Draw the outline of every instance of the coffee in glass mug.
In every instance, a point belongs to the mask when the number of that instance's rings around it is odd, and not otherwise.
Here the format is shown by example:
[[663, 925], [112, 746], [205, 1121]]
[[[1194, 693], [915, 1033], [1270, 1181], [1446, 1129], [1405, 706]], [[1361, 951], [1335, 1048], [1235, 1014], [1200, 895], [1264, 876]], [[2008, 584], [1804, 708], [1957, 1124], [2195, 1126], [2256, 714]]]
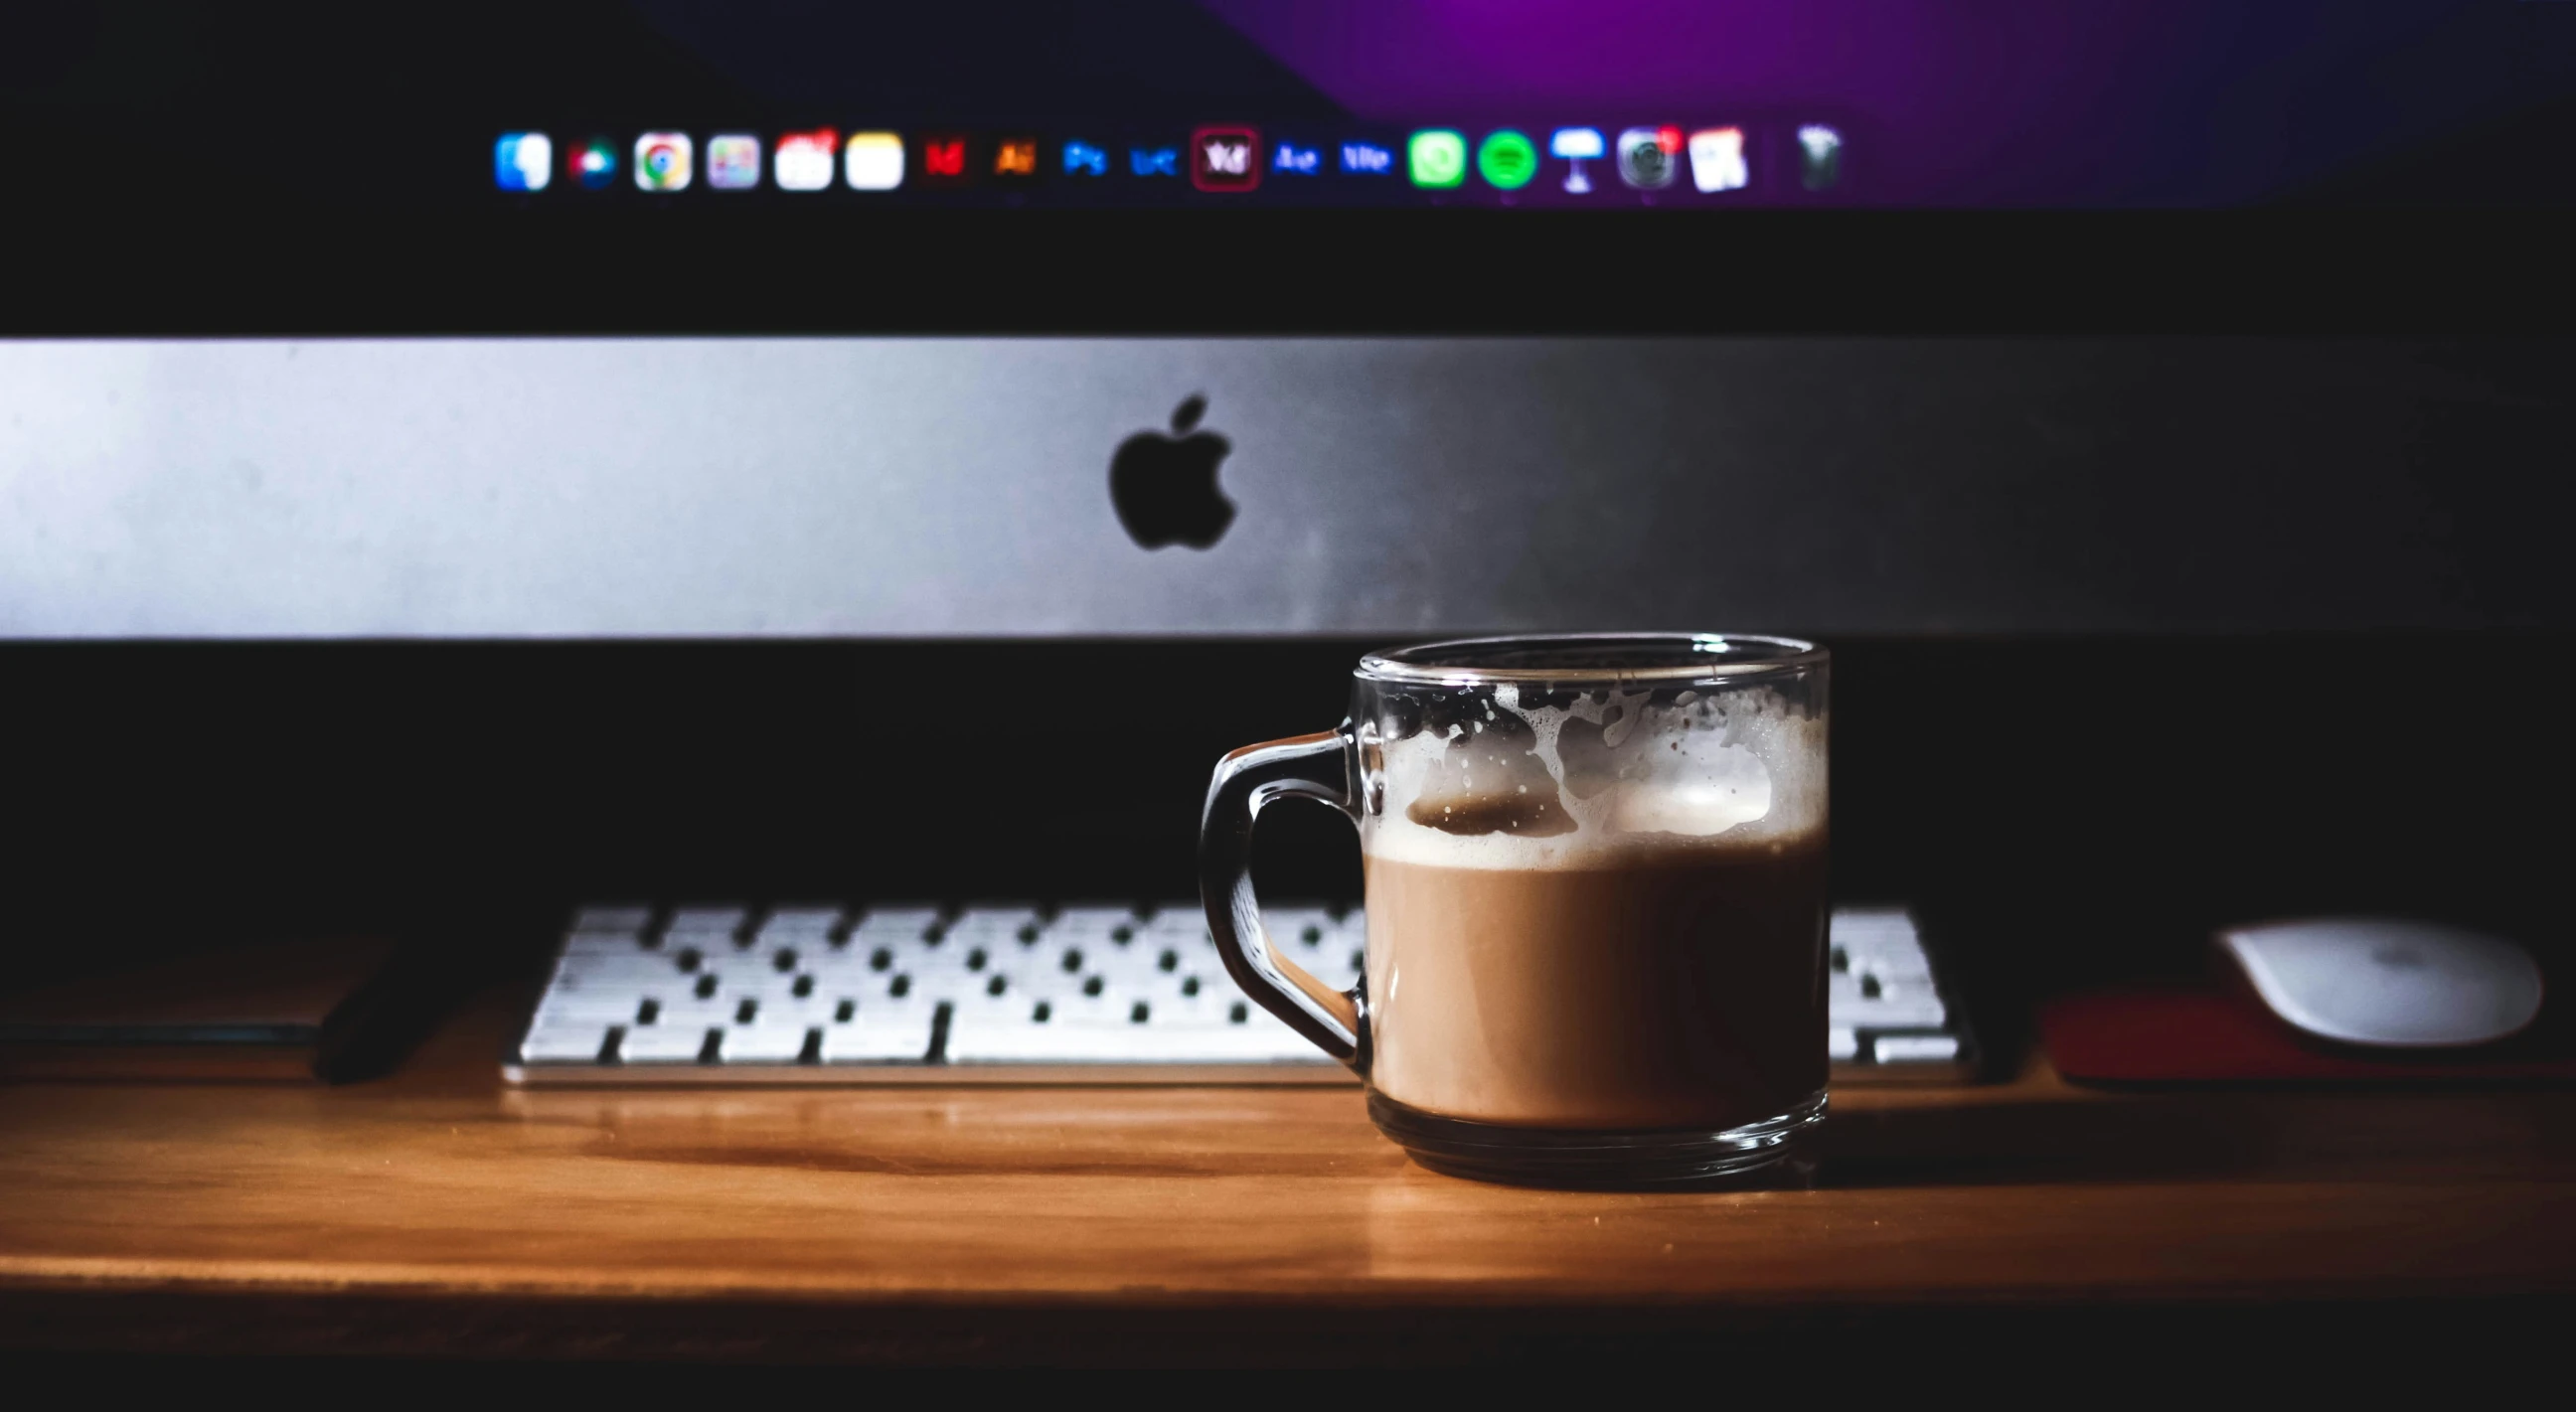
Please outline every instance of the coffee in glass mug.
[[[1361, 1075], [1374, 1122], [1425, 1166], [1465, 1176], [1555, 1185], [1682, 1185], [1736, 1180], [1802, 1156], [1824, 1112], [1827, 1065], [1827, 654], [1809, 643], [1765, 636], [1622, 634], [1462, 640], [1368, 655], [1355, 670], [1351, 714], [1339, 730], [1237, 750], [1218, 766], [1203, 820], [1200, 875], [1210, 925], [1229, 970], [1248, 994]], [[1269, 944], [1246, 869], [1254, 817], [1267, 802], [1293, 796], [1329, 802], [1358, 824], [1365, 868], [1366, 980], [1348, 994], [1325, 987]]]

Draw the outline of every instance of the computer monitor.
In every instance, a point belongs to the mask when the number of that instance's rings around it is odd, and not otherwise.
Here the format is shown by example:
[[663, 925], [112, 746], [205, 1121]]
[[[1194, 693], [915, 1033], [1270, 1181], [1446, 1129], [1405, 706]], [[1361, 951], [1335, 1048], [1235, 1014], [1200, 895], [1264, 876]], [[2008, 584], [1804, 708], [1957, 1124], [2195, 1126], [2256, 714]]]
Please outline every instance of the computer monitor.
[[1181, 635], [1747, 624], [1841, 633], [2562, 624], [2570, 598], [2535, 468], [2576, 451], [2562, 338], [2576, 9], [2516, 3], [1949, 5], [1240, 0], [817, 6], [648, 0], [571, 6], [258, 4], [202, 14], [72, 5], [13, 22], [4, 120], [28, 261], [0, 351], [0, 633], [23, 638]]

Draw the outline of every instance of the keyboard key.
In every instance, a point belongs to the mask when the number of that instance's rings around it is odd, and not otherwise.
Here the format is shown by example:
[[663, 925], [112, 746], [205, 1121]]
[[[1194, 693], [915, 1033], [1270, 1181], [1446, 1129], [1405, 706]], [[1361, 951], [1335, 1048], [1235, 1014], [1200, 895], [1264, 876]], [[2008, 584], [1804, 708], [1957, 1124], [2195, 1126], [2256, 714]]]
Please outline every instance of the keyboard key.
[[1279, 1021], [1256, 1009], [1257, 1022], [1223, 1026], [1151, 1027], [1151, 1034], [1137, 1037], [1139, 1057], [1149, 1062], [1212, 1064], [1310, 1065], [1320, 1068], [1340, 1067], [1311, 1043]]
[[1921, 1035], [1883, 1035], [1876, 1037], [1873, 1043], [1873, 1053], [1877, 1063], [1886, 1064], [1956, 1061], [1961, 1051], [1958, 1036], [1946, 1034]]
[[629, 953], [608, 955], [569, 953], [559, 958], [553, 972], [553, 980], [564, 985], [636, 985], [667, 977], [676, 977], [680, 971], [672, 956], [657, 952], [634, 951]]
[[667, 954], [662, 948], [645, 946], [639, 934], [623, 932], [587, 932], [575, 931], [567, 936], [564, 952], [566, 956], [600, 957], [629, 957], [647, 959], [664, 959]]
[[561, 955], [601, 961], [628, 959], [639, 961], [666, 961], [669, 954], [658, 946], [647, 946], [639, 935], [620, 933], [575, 932], [568, 934]]
[[1139, 1023], [1126, 1019], [1124, 1007], [1116, 1007], [1108, 1020], [1033, 1023], [1028, 1010], [1017, 1006], [985, 1008], [963, 1003], [952, 1020], [948, 1050], [950, 1062], [965, 1065], [993, 1063], [1204, 1064], [1331, 1062], [1309, 1043], [1264, 1013], [1258, 1025], [1178, 1025], [1155, 1019]]
[[1032, 1024], [1024, 1012], [988, 1021], [969, 1020], [961, 1026], [952, 1024], [947, 1051], [949, 1063], [964, 1065], [992, 1063], [1102, 1063], [1131, 1062], [1138, 1050], [1138, 1039], [1101, 1026]]
[[1137, 935], [1188, 943], [1213, 944], [1207, 931], [1205, 913], [1196, 907], [1171, 906], [1157, 909], [1152, 916], [1137, 924]]
[[598, 1059], [606, 1034], [614, 1020], [587, 1022], [567, 1019], [541, 1017], [532, 1027], [520, 1050], [522, 1060], [532, 1063], [592, 1063]]
[[818, 948], [829, 945], [831, 937], [840, 927], [845, 917], [845, 909], [835, 906], [798, 905], [775, 908], [762, 922], [758, 935], [759, 947], [773, 949], [780, 946]]
[[601, 1026], [632, 1021], [645, 997], [632, 989], [578, 994], [551, 991], [544, 997], [532, 1021], [538, 1025], [561, 1023]]
[[735, 1003], [727, 999], [702, 999], [689, 995], [659, 1001], [654, 1021], [649, 1025], [642, 1023], [640, 1006], [627, 1017], [630, 1029], [682, 1030], [703, 1031], [730, 1026], [734, 1022]]
[[1271, 906], [1263, 909], [1263, 923], [1274, 944], [1301, 958], [1307, 953], [1320, 951], [1327, 941], [1339, 941], [1342, 928], [1327, 909], [1319, 906]]
[[631, 1064], [677, 1064], [698, 1062], [710, 1032], [721, 1033], [721, 1026], [673, 1024], [667, 1021], [647, 1026], [627, 1026], [621, 1052], [624, 1062]]
[[1948, 1018], [1945, 1004], [1927, 983], [1897, 984], [1879, 982], [1869, 975], [1829, 975], [1829, 1003], [1834, 1022], [1858, 1029], [1940, 1028]]
[[748, 908], [736, 906], [689, 906], [676, 909], [662, 934], [661, 945], [665, 951], [683, 945], [695, 945], [708, 948], [720, 948], [731, 945], [748, 919]]
[[1134, 929], [1142, 922], [1133, 906], [1110, 904], [1081, 904], [1060, 909], [1051, 929], [1072, 938], [1085, 939], [1108, 936], [1121, 928]]
[[730, 1064], [787, 1064], [796, 1062], [805, 1045], [809, 1026], [774, 1023], [757, 1023], [752, 1025], [738, 1025], [727, 1029], [721, 1056], [723, 1061]]
[[1847, 968], [1855, 971], [1875, 968], [1888, 973], [1929, 976], [1929, 961], [1911, 917], [1901, 911], [1855, 911], [1836, 912], [1829, 929], [1830, 944], [1847, 961]]
[[[1232, 1017], [1238, 1003], [1248, 1001], [1230, 979], [1218, 978], [1213, 981], [1201, 978], [1195, 994], [1185, 993], [1181, 985], [1175, 984], [1158, 998], [1157, 1023], [1172, 1028], [1222, 1028], [1238, 1024]], [[1258, 1021], [1285, 1029], [1285, 1025], [1257, 1006], [1250, 1006], [1243, 1024]]]
[[871, 996], [853, 999], [851, 1020], [838, 1020], [839, 1006], [835, 1006], [835, 1021], [824, 1028], [821, 1058], [827, 1064], [923, 1062], [929, 1055], [937, 1002], [914, 996], [900, 1000]]
[[971, 935], [979, 939], [1025, 941], [1032, 942], [1046, 931], [1048, 925], [1034, 905], [1020, 904], [972, 906], [961, 910], [948, 929], [953, 935]]

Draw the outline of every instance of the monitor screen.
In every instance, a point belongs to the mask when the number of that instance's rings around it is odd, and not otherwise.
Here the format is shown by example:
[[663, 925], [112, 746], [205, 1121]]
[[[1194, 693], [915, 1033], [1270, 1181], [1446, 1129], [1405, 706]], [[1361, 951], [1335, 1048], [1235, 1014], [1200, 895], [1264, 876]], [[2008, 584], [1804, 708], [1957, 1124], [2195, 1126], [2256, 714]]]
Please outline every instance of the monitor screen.
[[2192, 630], [2561, 624], [2571, 589], [2537, 541], [2570, 439], [2565, 251], [2576, 246], [2576, 6], [2499, 0], [1807, 0], [1240, 0], [341, 4], [268, 0], [222, 7], [80, 3], [14, 10], [0, 52], [19, 277], [0, 320], [0, 637], [1208, 634], [1750, 624], [1833, 632]]
[[847, 215], [898, 207], [1475, 207], [1592, 211], [1806, 207], [2233, 207], [2269, 203], [2563, 204], [2576, 186], [2561, 146], [2576, 78], [2576, 11], [2514, 0], [2011, 0], [1968, 7], [1932, 0], [1090, 0], [979, 0], [827, 5], [765, 0], [350, 6], [274, 0], [219, 8], [72, 4], [27, 11], [3, 61], [18, 190], [40, 201], [254, 218], [277, 207], [351, 203], [420, 211], [695, 210], [746, 217], [776, 203]]
[[17, 10], [0, 45], [0, 135], [12, 154], [13, 218], [38, 270], [0, 315], [0, 331], [41, 334], [887, 332], [2450, 332], [2472, 322], [2547, 326], [2563, 304], [2534, 273], [2566, 247], [2576, 208], [2576, 6], [2520, 0], [2011, 0], [1965, 8], [1932, 0], [1161, 0], [810, 4], [768, 0], [346, 6], [273, 0], [222, 7], [77, 3]]

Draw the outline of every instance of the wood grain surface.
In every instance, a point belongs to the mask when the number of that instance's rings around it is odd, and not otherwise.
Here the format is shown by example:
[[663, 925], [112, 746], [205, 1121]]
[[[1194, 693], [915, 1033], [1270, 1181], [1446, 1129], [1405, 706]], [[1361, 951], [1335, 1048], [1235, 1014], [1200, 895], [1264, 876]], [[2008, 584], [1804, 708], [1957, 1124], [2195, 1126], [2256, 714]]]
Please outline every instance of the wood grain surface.
[[2133, 1305], [2564, 1296], [2576, 1283], [2576, 1096], [2556, 1091], [2110, 1095], [2068, 1088], [2041, 1068], [1997, 1087], [1837, 1093], [1822, 1178], [1811, 1188], [1712, 1194], [1562, 1193], [1477, 1185], [1416, 1169], [1367, 1125], [1356, 1090], [1216, 1088], [508, 1091], [495, 1076], [511, 998], [495, 994], [453, 1023], [391, 1080], [349, 1087], [27, 1083], [0, 1088], [0, 1342], [57, 1346], [833, 1356], [972, 1356], [1024, 1335], [1080, 1343], [1102, 1329], [1162, 1339], [1308, 1327], [1321, 1337], [1450, 1319], [1488, 1330], [1609, 1318], [1685, 1329], [1822, 1311], [2110, 1302]]

